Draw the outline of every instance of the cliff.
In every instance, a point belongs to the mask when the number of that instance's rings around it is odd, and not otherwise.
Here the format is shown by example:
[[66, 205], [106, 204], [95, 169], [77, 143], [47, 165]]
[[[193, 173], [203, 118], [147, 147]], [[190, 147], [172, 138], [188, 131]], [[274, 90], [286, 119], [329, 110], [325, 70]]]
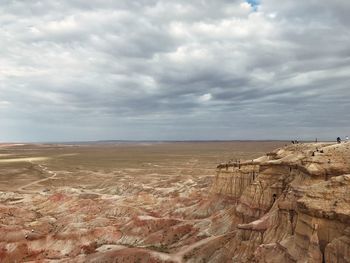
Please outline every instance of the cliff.
[[[81, 166], [81, 160], [88, 161], [90, 157], [69, 154], [61, 165], [56, 165], [60, 157], [47, 161], [30, 158], [30, 162], [23, 162], [23, 148], [20, 149], [22, 163], [4, 163], [0, 168], [0, 175], [9, 181], [8, 186], [15, 190], [0, 192], [0, 262], [142, 262], [146, 263], [155, 262], [211, 262], [215, 263], [236, 262], [275, 263], [288, 262], [350, 262], [350, 143], [335, 144], [311, 143], [290, 145], [268, 153], [261, 157], [253, 160], [230, 162], [218, 165], [216, 176], [212, 176], [216, 169], [208, 169], [206, 157], [198, 166], [192, 158], [182, 166], [172, 166], [175, 159], [169, 159], [164, 167], [129, 169], [116, 167], [113, 160], [101, 163], [112, 165], [108, 170], [86, 164]], [[88, 153], [96, 157], [96, 147]], [[13, 151], [0, 153], [6, 156], [13, 153]], [[183, 162], [183, 154], [179, 157], [179, 162]], [[70, 160], [75, 155], [79, 161]], [[82, 147], [80, 154], [87, 150]], [[102, 148], [103, 153], [110, 148]], [[69, 162], [74, 165], [69, 169]]]
[[233, 209], [230, 213], [231, 225], [229, 230], [219, 238], [209, 243], [188, 255], [189, 262], [198, 262], [201, 258], [206, 262], [333, 262], [350, 262], [350, 143], [335, 144], [315, 143], [308, 144], [293, 144], [274, 151], [260, 158], [247, 161], [223, 164], [218, 166], [217, 173], [210, 191], [212, 196], [231, 199]]

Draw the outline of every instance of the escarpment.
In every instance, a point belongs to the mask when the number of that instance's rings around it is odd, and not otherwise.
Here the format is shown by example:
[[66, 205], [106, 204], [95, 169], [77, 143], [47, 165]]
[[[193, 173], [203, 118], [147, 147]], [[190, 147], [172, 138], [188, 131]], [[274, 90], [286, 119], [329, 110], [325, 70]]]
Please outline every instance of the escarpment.
[[321, 262], [350, 262], [350, 143], [335, 144], [325, 143], [304, 143], [290, 145], [272, 152], [260, 158], [252, 160], [231, 162], [217, 166], [217, 173], [210, 191], [212, 196], [218, 196], [232, 199], [231, 219], [233, 223], [229, 232], [223, 235], [218, 243], [212, 242], [198, 250], [189, 262], [198, 262], [199, 258], [207, 262]]
[[[61, 154], [51, 160], [29, 163], [4, 163], [0, 168], [0, 178], [10, 178], [12, 190], [0, 192], [0, 262], [169, 262], [210, 262], [224, 263], [229, 262], [278, 263], [313, 262], [317, 263], [350, 262], [350, 143], [333, 144], [329, 143], [303, 143], [286, 146], [268, 153], [258, 159], [239, 160], [218, 165], [216, 172], [212, 168], [222, 151], [215, 152], [209, 165], [207, 155], [200, 160], [176, 154], [171, 158], [167, 155], [164, 163], [148, 164], [148, 154], [142, 165], [131, 168], [125, 162], [122, 168], [115, 164], [106, 151], [120, 155], [120, 149], [102, 148], [105, 158], [99, 159], [103, 167], [89, 164], [90, 154], [98, 159], [95, 146], [88, 151], [88, 156], [82, 156], [87, 149], [69, 149], [72, 153], [60, 160]], [[237, 158], [256, 156], [257, 151], [248, 155], [236, 150]], [[46, 153], [43, 149], [32, 146], [35, 153], [39, 150]], [[21, 147], [19, 157], [24, 153]], [[81, 160], [88, 163], [83, 166]], [[108, 170], [103, 166], [109, 164]], [[184, 157], [188, 162], [183, 163]]]

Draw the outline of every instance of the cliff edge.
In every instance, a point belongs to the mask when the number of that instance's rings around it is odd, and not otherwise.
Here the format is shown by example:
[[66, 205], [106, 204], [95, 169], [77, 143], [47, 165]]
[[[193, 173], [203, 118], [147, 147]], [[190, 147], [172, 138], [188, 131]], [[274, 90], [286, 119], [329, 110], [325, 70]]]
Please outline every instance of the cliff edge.
[[230, 218], [230, 228], [222, 236], [188, 255], [189, 262], [197, 262], [200, 258], [207, 262], [330, 262], [350, 262], [350, 143], [333, 144], [327, 143], [303, 143], [290, 145], [276, 150], [257, 159], [251, 160], [230, 162], [218, 165], [217, 173], [210, 191], [213, 196], [225, 197], [231, 200], [233, 208], [225, 217], [224, 223], [228, 224], [227, 216]]

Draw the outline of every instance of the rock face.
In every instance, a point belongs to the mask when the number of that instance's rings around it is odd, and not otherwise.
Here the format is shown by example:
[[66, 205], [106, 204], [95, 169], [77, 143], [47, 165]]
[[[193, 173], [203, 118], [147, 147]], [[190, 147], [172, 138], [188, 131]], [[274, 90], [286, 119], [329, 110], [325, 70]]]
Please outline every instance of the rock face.
[[284, 147], [257, 159], [238, 163], [230, 163], [218, 166], [217, 175], [211, 188], [212, 195], [226, 196], [233, 199], [233, 209], [231, 216], [232, 225], [229, 233], [224, 234], [220, 240], [206, 245], [192, 255], [192, 262], [197, 262], [201, 258], [208, 262], [303, 262], [350, 262], [350, 143], [334, 144], [318, 144], [297, 144]]

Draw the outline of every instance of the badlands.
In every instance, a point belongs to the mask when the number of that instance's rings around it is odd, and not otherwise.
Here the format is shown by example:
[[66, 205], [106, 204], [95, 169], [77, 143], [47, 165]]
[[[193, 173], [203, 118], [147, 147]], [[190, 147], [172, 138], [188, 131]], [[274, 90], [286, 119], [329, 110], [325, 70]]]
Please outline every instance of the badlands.
[[204, 142], [136, 143], [54, 144], [0, 144], [0, 262], [195, 262], [350, 262], [350, 143], [297, 143], [275, 142]]

